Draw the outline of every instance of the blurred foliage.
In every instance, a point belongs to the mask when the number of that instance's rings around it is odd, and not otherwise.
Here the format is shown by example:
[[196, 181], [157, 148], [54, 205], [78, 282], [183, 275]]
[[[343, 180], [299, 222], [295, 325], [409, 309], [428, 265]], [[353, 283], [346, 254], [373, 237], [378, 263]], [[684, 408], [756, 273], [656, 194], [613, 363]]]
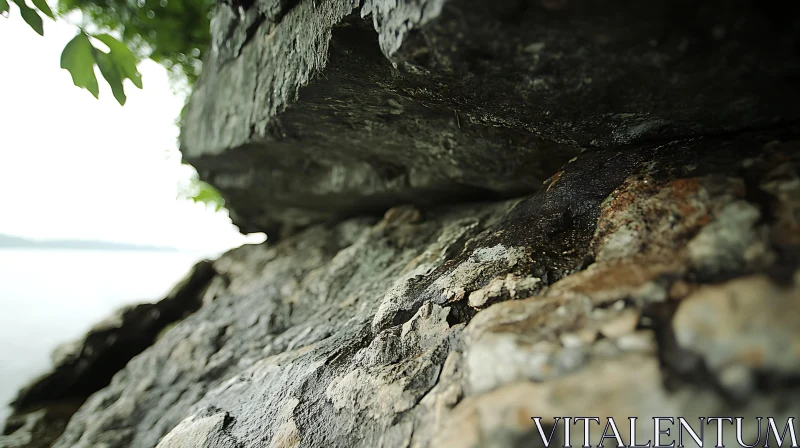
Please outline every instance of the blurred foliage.
[[[11, 0], [19, 9], [20, 14], [24, 21], [35, 31], [39, 34], [43, 36], [43, 22], [39, 12], [43, 13], [49, 18], [54, 19], [55, 17], [48, 4], [43, 0], [32, 1], [35, 8], [31, 8], [24, 0]], [[10, 6], [7, 0], [0, 0], [0, 15], [9, 12]]]
[[[86, 89], [96, 98], [100, 93], [95, 71], [96, 66], [109, 85], [114, 96], [122, 106], [126, 100], [123, 83], [127, 79], [138, 88], [142, 88], [141, 74], [137, 71], [137, 63], [144, 58], [149, 58], [165, 66], [173, 76], [186, 81], [191, 85], [198, 77], [202, 68], [202, 60], [210, 44], [210, 16], [216, 0], [59, 0], [55, 13], [45, 0], [10, 0], [19, 10], [20, 16], [37, 34], [44, 35], [42, 15], [54, 20], [76, 11], [81, 12], [84, 23], [77, 26], [79, 32], [65, 47], [61, 55], [61, 68], [69, 71], [76, 86]], [[202, 181], [192, 167], [184, 164], [192, 172], [186, 185], [180, 188], [179, 197], [201, 203], [218, 211], [224, 207], [224, 199], [214, 187]], [[12, 6], [8, 0], [0, 0], [0, 15], [8, 17]]]
[[[82, 30], [65, 47], [61, 56], [61, 67], [69, 71], [76, 86], [87, 89], [97, 98], [99, 94], [99, 88], [93, 67], [97, 66], [111, 88], [114, 96], [122, 106], [126, 100], [123, 85], [124, 79], [130, 79], [135, 86], [141, 89], [142, 85], [141, 75], [136, 68], [136, 58], [130, 50], [111, 35], [107, 34], [91, 35]], [[110, 51], [106, 52], [96, 48], [92, 43], [93, 39], [106, 45]]]
[[197, 193], [189, 197], [194, 203], [202, 203], [212, 207], [216, 211], [221, 210], [224, 206], [224, 200], [219, 192], [214, 187], [207, 183], [197, 180]]
[[[10, 0], [16, 5], [23, 20], [38, 34], [44, 35], [42, 15], [54, 19], [77, 11], [81, 13], [84, 22], [77, 26], [79, 31], [75, 38], [66, 45], [61, 57], [61, 67], [69, 71], [76, 86], [87, 89], [97, 98], [99, 92], [94, 67], [98, 68], [120, 104], [125, 102], [123, 82], [128, 78], [137, 88], [142, 88], [141, 76], [136, 68], [137, 63], [144, 58], [149, 58], [165, 66], [176, 79], [186, 80], [190, 86], [198, 77], [202, 68], [202, 60], [210, 44], [210, 16], [216, 0], [58, 0], [55, 13], [45, 0]], [[0, 14], [7, 16], [11, 7], [8, 0], [0, 0]]]
[[215, 0], [58, 0], [57, 12], [62, 15], [75, 11], [80, 11], [88, 22], [100, 29], [115, 31], [139, 59], [149, 58], [165, 66], [175, 75], [183, 76], [192, 84], [198, 77], [202, 68], [202, 58], [208, 50], [211, 41], [210, 32], [210, 17]]
[[191, 169], [192, 173], [189, 178], [187, 184], [180, 187], [178, 197], [180, 199], [187, 199], [197, 203], [201, 203], [218, 211], [224, 208], [225, 202], [218, 190], [209, 184], [200, 180], [198, 175], [194, 168], [189, 165], [183, 164]]

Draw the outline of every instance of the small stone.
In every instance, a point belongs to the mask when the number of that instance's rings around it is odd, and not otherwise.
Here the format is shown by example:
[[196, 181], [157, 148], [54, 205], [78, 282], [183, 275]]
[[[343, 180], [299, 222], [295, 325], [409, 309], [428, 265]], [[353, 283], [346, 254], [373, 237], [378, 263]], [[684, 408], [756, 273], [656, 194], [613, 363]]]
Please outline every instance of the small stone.
[[592, 352], [593, 356], [609, 358], [618, 356], [621, 352], [620, 348], [612, 341], [607, 339], [599, 339], [592, 347]]
[[418, 209], [410, 205], [402, 205], [390, 208], [384, 215], [383, 221], [389, 226], [405, 224], [414, 224], [420, 222], [422, 217], [421, 213]]
[[572, 333], [565, 333], [560, 336], [560, 339], [564, 347], [569, 348], [581, 347], [584, 343], [580, 336], [576, 334]]
[[768, 249], [763, 234], [757, 230], [757, 224], [761, 216], [759, 209], [753, 204], [743, 201], [737, 201], [727, 205], [717, 213], [715, 220], [706, 226], [688, 243], [687, 247], [690, 258], [696, 269], [709, 273], [715, 273], [763, 265], [770, 262], [772, 255]]
[[674, 282], [669, 289], [668, 295], [670, 299], [679, 300], [687, 296], [691, 292], [691, 288], [689, 284], [683, 280], [679, 280]]
[[673, 318], [673, 327], [676, 339], [680, 346], [701, 355], [710, 369], [719, 372], [734, 364], [782, 375], [797, 375], [800, 371], [800, 328], [797, 324], [800, 320], [800, 288], [777, 285], [765, 274], [735, 279], [722, 284], [702, 287], [681, 302]]
[[552, 364], [559, 372], [569, 372], [574, 370], [581, 366], [586, 361], [587, 357], [584, 351], [579, 348], [566, 348], [553, 355]]
[[215, 413], [210, 409], [192, 415], [186, 418], [166, 435], [161, 440], [157, 446], [159, 448], [209, 448], [213, 447], [226, 448], [232, 448], [236, 447], [236, 441], [224, 431], [231, 417], [223, 410]]
[[614, 339], [631, 332], [635, 329], [638, 324], [640, 316], [639, 312], [634, 311], [630, 311], [621, 314], [620, 316], [602, 325], [600, 329], [601, 334], [608, 338]]
[[480, 289], [482, 290], [476, 290], [469, 294], [468, 301], [469, 306], [475, 308], [481, 308], [485, 306], [489, 299], [489, 295], [486, 290]]
[[482, 308], [504, 297], [514, 299], [522, 295], [528, 294], [535, 290], [541, 282], [541, 279], [534, 277], [521, 277], [509, 274], [504, 277], [498, 277], [491, 280], [488, 285], [470, 293], [468, 299], [468, 304], [474, 308]]

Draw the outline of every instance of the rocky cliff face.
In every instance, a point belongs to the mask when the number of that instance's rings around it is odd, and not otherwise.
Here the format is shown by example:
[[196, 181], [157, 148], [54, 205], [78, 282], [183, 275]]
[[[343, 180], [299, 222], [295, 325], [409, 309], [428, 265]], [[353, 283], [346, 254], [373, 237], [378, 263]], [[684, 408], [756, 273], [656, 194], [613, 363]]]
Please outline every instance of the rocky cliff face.
[[245, 231], [264, 231], [276, 236], [281, 229], [382, 210], [399, 203], [431, 204], [512, 196], [532, 191], [582, 149], [612, 149], [621, 145], [781, 126], [798, 119], [798, 5], [765, 5], [750, 0], [698, 2], [694, 1], [554, 0], [288, 1], [258, 0], [247, 10], [218, 9], [214, 19], [214, 47], [185, 115], [181, 146], [186, 159], [227, 196], [237, 224]]
[[[90, 397], [71, 418], [55, 447], [377, 447], [518, 447], [534, 445], [540, 439], [531, 417], [540, 416], [552, 428], [555, 416], [640, 417], [644, 433], [653, 434], [651, 416], [772, 416], [781, 421], [798, 414], [800, 357], [800, 143], [797, 122], [797, 14], [783, 6], [749, 2], [495, 1], [261, 1], [245, 10], [219, 6], [214, 17], [214, 49], [188, 109], [182, 139], [184, 155], [225, 195], [242, 229], [270, 232], [268, 244], [238, 248], [214, 262], [217, 288], [196, 312], [170, 329]], [[32, 418], [11, 435], [19, 440], [36, 425]], [[745, 427], [746, 441], [757, 438], [754, 418]], [[574, 430], [572, 446], [582, 445], [583, 432]]]

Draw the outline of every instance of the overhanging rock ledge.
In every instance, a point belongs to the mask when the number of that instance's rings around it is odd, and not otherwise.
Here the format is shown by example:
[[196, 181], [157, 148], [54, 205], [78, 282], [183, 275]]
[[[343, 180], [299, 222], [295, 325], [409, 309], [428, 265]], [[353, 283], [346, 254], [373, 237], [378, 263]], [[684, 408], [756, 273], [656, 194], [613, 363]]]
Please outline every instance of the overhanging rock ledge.
[[370, 0], [362, 2], [339, 0], [257, 0], [247, 11], [220, 5], [213, 19], [213, 49], [185, 113], [181, 144], [186, 159], [225, 196], [235, 222], [245, 232], [266, 231], [272, 236], [317, 222], [381, 210], [398, 203], [432, 204], [466, 199], [507, 197], [535, 190], [556, 168], [583, 150], [611, 148], [619, 145], [780, 126], [798, 119], [798, 5], [794, 2], [712, 1], [528, 0]]

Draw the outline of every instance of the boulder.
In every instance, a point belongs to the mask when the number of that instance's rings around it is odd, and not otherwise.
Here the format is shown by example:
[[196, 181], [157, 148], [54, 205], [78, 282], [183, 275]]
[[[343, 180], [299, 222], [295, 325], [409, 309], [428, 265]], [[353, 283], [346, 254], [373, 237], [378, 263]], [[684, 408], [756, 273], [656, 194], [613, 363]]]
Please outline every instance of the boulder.
[[426, 206], [449, 202], [509, 197], [533, 191], [563, 163], [585, 150], [606, 149], [624, 145], [783, 126], [799, 119], [797, 79], [800, 75], [798, 6], [795, 2], [709, 1], [538, 0], [302, 1], [258, 0], [246, 10], [220, 4], [213, 18], [213, 46], [184, 115], [180, 146], [186, 160], [197, 168], [202, 179], [218, 187], [242, 232], [266, 231], [273, 239], [313, 223], [384, 210], [401, 202]]
[[[755, 440], [755, 416], [771, 416], [780, 422], [800, 411], [795, 379], [800, 372], [793, 319], [800, 311], [800, 247], [783, 239], [798, 213], [796, 194], [800, 179], [800, 141], [758, 133], [728, 138], [698, 138], [580, 155], [553, 175], [539, 192], [528, 199], [444, 206], [430, 211], [408, 205], [391, 208], [381, 219], [365, 216], [312, 227], [278, 241], [234, 250], [215, 266], [232, 280], [226, 292], [185, 319], [132, 361], [103, 389], [92, 395], [72, 418], [54, 447], [247, 447], [251, 446], [310, 447], [518, 447], [536, 442], [538, 434], [531, 417], [539, 416], [552, 428], [554, 416], [640, 417], [641, 429], [652, 435], [652, 416], [741, 416], [746, 418], [745, 440]], [[574, 431], [573, 447], [581, 444], [582, 432]], [[724, 428], [725, 437], [734, 438], [732, 426]], [[628, 441], [626, 424], [620, 434]]]

